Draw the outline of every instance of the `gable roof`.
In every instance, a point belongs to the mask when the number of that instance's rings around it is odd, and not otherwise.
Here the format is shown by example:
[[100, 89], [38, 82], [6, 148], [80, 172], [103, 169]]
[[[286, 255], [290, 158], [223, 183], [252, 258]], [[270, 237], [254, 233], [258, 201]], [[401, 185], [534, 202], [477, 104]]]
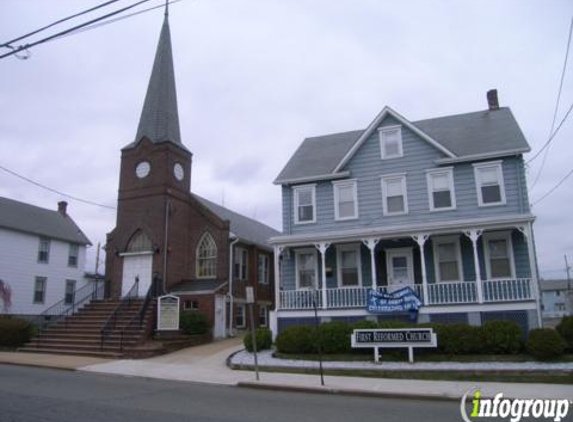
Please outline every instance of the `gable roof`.
[[332, 178], [345, 176], [336, 171], [341, 170], [364, 140], [369, 137], [385, 117], [389, 114], [396, 118], [420, 135], [424, 135], [426, 140], [441, 149], [446, 155], [443, 161], [465, 160], [477, 156], [528, 152], [530, 149], [521, 130], [509, 108], [503, 107], [493, 111], [488, 110], [410, 122], [386, 106], [367, 129], [306, 138], [275, 180], [274, 184], [286, 184], [298, 181], [325, 178], [327, 174]]
[[10, 199], [0, 197], [0, 227], [13, 230], [70, 242], [86, 245], [91, 245], [90, 241], [72, 219], [69, 215], [64, 215], [58, 211], [42, 208]]
[[251, 243], [266, 249], [271, 249], [269, 242], [270, 238], [281, 234], [280, 232], [260, 222], [237, 213], [210, 201], [195, 194], [192, 194], [199, 202], [219, 217], [230, 222], [230, 231], [241, 240], [247, 243]]

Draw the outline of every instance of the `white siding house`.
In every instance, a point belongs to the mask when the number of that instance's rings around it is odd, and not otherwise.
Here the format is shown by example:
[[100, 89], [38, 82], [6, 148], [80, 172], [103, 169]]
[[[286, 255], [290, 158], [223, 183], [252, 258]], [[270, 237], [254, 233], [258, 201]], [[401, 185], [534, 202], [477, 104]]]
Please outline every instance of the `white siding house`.
[[0, 314], [30, 315], [38, 315], [54, 304], [62, 300], [73, 301], [73, 293], [89, 282], [84, 275], [86, 247], [91, 243], [66, 212], [66, 202], [59, 202], [57, 211], [48, 210], [5, 198], [0, 198], [0, 278], [4, 295], [0, 295]]

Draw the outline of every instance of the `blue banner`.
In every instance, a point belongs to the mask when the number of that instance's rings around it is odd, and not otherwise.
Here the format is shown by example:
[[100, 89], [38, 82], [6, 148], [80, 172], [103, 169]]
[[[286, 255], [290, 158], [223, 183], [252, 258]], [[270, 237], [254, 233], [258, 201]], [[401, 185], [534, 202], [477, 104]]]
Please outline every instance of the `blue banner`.
[[367, 311], [371, 313], [413, 312], [417, 312], [422, 303], [414, 290], [410, 287], [404, 287], [391, 293], [379, 293], [372, 289], [368, 290], [368, 296]]

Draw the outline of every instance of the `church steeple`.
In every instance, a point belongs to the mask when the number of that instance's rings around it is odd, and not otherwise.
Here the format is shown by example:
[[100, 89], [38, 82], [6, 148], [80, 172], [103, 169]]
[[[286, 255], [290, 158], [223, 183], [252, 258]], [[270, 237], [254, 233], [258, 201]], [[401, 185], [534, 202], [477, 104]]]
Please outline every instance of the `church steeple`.
[[176, 90], [170, 32], [168, 18], [168, 9], [166, 4], [165, 16], [159, 39], [152, 71], [139, 123], [135, 141], [125, 148], [133, 147], [145, 136], [154, 143], [171, 142], [186, 150], [181, 141], [178, 113]]

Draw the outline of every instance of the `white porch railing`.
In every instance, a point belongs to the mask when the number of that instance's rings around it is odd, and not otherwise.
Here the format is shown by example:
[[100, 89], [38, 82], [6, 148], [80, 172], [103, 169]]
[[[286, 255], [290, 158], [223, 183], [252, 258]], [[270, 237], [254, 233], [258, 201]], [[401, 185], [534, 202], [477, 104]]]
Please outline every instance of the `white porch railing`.
[[[473, 304], [478, 303], [477, 288], [475, 281], [465, 281], [467, 282], [436, 283], [428, 284], [428, 298], [424, 298], [422, 284], [409, 285], [417, 294], [425, 305], [432, 305]], [[534, 299], [530, 279], [509, 279], [505, 280], [491, 280], [483, 281], [484, 302], [504, 302], [530, 300]], [[343, 288], [332, 288], [326, 289], [327, 309], [338, 309], [361, 308], [366, 307], [369, 287], [347, 287]], [[322, 309], [322, 294], [320, 290], [314, 292], [310, 290], [286, 290], [279, 293], [280, 300], [279, 309], [288, 310], [306, 310], [313, 309], [313, 294], [318, 308]], [[377, 289], [380, 293], [391, 292], [404, 286], [389, 287], [382, 286]]]

